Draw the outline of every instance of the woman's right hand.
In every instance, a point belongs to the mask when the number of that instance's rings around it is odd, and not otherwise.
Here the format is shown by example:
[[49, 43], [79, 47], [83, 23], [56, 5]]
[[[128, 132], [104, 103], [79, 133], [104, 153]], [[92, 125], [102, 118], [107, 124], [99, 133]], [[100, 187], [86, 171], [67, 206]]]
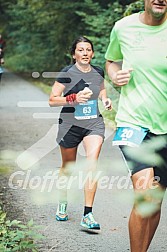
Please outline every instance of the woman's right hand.
[[76, 95], [76, 102], [79, 103], [86, 103], [88, 100], [88, 98], [89, 100], [92, 94], [89, 93], [85, 94], [84, 95], [83, 91], [79, 91]]

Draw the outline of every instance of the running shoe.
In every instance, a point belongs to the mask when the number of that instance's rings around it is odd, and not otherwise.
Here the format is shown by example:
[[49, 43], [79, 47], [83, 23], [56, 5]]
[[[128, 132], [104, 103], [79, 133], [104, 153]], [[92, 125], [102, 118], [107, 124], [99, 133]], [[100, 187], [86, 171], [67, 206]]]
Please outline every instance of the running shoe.
[[95, 220], [93, 216], [93, 213], [91, 212], [86, 215], [84, 216], [83, 217], [80, 224], [81, 226], [89, 230], [100, 230], [100, 224], [98, 224]]
[[67, 202], [59, 202], [59, 203], [56, 214], [56, 220], [59, 221], [67, 221], [68, 220], [67, 207]]

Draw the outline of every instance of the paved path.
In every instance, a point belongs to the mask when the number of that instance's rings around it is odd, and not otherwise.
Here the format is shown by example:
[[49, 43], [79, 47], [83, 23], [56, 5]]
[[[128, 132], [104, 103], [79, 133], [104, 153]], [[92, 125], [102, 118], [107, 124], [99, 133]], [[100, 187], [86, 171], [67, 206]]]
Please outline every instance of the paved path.
[[[57, 178], [53, 179], [53, 175], [57, 176], [57, 171], [61, 164], [61, 159], [59, 149], [56, 145], [55, 139], [57, 128], [57, 118], [49, 118], [53, 112], [55, 117], [57, 117], [59, 108], [51, 108], [47, 107], [48, 96], [30, 83], [15, 75], [9, 72], [5, 72], [0, 85], [0, 103], [1, 121], [0, 125], [1, 147], [1, 161], [7, 166], [12, 167], [10, 178], [1, 177], [1, 194], [4, 200], [6, 209], [13, 210], [12, 216], [18, 219], [27, 220], [33, 218], [35, 223], [43, 226], [41, 232], [46, 236], [45, 240], [40, 243], [40, 252], [50, 251], [67, 252], [85, 252], [89, 251], [100, 252], [122, 252], [129, 251], [128, 230], [128, 218], [132, 204], [133, 195], [129, 179], [118, 149], [111, 146], [112, 130], [107, 129], [106, 133], [106, 137], [101, 154], [99, 164], [99, 172], [103, 171], [100, 182], [101, 187], [97, 191], [94, 207], [94, 213], [102, 228], [102, 232], [97, 235], [92, 235], [81, 230], [79, 225], [83, 210], [83, 189], [77, 189], [78, 185], [78, 181], [72, 184], [73, 185], [69, 192], [69, 221], [62, 223], [55, 221], [55, 214], [57, 206]], [[150, 252], [167, 252], [167, 200], [165, 198], [161, 223], [150, 248]], [[85, 158], [82, 146], [80, 146], [78, 157], [78, 165], [82, 172]]]

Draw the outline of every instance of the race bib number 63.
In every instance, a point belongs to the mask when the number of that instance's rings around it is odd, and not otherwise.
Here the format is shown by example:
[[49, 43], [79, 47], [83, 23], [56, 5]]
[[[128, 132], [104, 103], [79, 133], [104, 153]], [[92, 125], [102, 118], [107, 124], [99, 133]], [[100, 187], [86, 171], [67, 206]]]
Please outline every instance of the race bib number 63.
[[81, 120], [88, 119], [97, 118], [97, 100], [91, 100], [86, 103], [81, 103], [76, 106], [75, 107], [75, 113], [74, 115], [76, 119]]

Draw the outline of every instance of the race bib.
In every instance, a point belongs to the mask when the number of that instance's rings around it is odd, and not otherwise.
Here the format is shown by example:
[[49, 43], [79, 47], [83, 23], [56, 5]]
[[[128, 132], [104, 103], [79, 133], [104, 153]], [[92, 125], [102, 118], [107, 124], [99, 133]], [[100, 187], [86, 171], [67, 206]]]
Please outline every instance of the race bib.
[[117, 130], [115, 135], [113, 139], [113, 145], [125, 145], [133, 147], [136, 147], [140, 145], [148, 132], [148, 129], [140, 127], [119, 127]]
[[75, 111], [74, 115], [77, 120], [81, 120], [88, 119], [97, 118], [97, 100], [91, 100], [85, 103], [81, 103], [75, 106]]
[[0, 67], [0, 73], [3, 73], [4, 71], [2, 67]]

